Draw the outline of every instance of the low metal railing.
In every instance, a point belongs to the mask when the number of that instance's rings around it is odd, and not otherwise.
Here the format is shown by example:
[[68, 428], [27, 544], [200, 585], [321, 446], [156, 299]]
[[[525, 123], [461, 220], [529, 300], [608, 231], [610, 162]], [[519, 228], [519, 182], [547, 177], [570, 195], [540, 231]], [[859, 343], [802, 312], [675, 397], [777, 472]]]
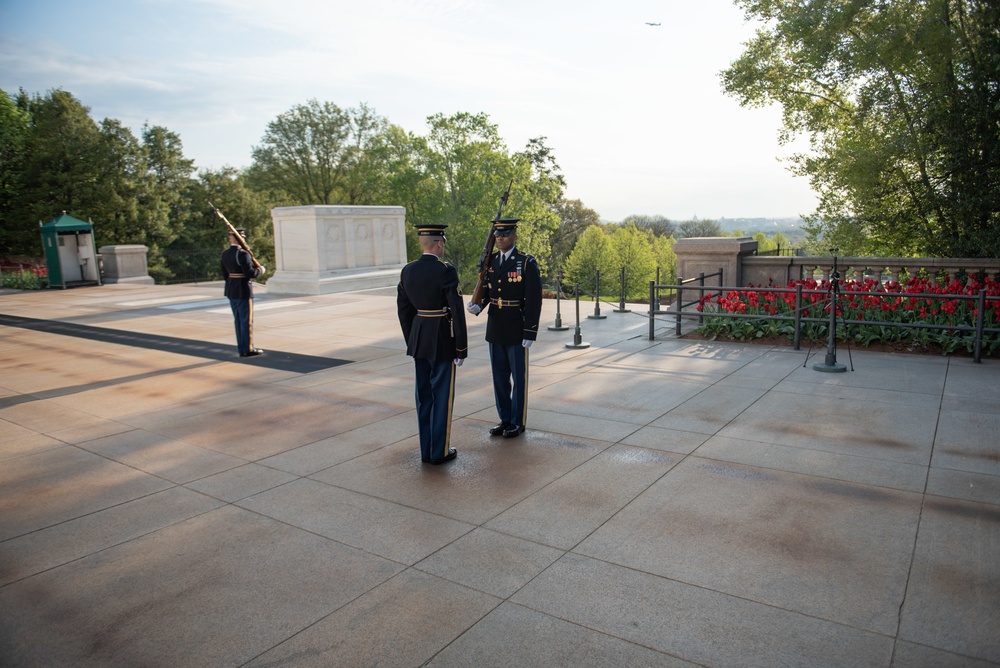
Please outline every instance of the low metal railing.
[[[811, 306], [824, 306], [822, 302], [805, 301], [805, 295], [823, 295], [832, 298], [832, 291], [828, 289], [804, 289], [801, 283], [792, 288], [765, 288], [704, 285], [704, 279], [715, 275], [707, 275], [673, 286], [657, 286], [650, 282], [650, 295], [658, 288], [675, 288], [679, 295], [673, 313], [676, 334], [680, 336], [682, 320], [697, 320], [701, 327], [706, 317], [718, 318], [753, 319], [794, 323], [793, 336], [793, 348], [799, 351], [802, 334], [802, 323], [827, 323], [830, 316], [815, 317], [802, 315], [804, 308]], [[986, 335], [1000, 335], [1000, 327], [985, 327], [985, 314], [987, 301], [1000, 303], [1000, 297], [987, 297], [985, 288], [973, 295], [930, 293], [903, 293], [880, 291], [861, 292], [857, 291], [841, 292], [839, 298], [858, 297], [899, 298], [949, 301], [953, 300], [974, 302], [976, 310], [976, 322], [972, 325], [850, 319], [836, 317], [836, 325], [857, 325], [894, 328], [940, 330], [971, 333], [973, 338], [973, 357], [975, 362], [981, 362], [984, 339]], [[709, 312], [688, 307], [702, 304], [702, 295], [710, 292], [721, 294], [730, 292], [763, 294], [774, 293], [795, 295], [792, 315], [734, 313], [715, 310]], [[696, 291], [700, 299], [684, 302], [680, 296], [682, 291]], [[651, 309], [649, 316], [649, 340], [654, 340], [655, 316]]]

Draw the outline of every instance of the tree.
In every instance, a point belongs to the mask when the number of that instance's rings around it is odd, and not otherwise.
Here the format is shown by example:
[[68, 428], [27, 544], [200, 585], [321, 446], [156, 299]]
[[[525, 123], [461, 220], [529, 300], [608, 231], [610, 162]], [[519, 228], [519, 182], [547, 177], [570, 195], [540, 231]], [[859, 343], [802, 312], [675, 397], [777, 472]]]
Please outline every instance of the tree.
[[660, 284], [673, 284], [676, 282], [677, 260], [676, 254], [673, 250], [673, 244], [677, 241], [672, 237], [654, 236], [652, 239], [652, 247], [657, 266], [660, 270], [660, 275], [659, 280]]
[[502, 194], [511, 185], [510, 196], [502, 216], [522, 218], [518, 231], [518, 249], [535, 256], [544, 276], [550, 248], [549, 237], [559, 224], [553, 207], [562, 195], [562, 181], [550, 150], [544, 144], [544, 138], [532, 139], [525, 151], [509, 155], [496, 127], [486, 114], [459, 113], [449, 117], [439, 114], [429, 117], [430, 132], [426, 141], [427, 169], [430, 177], [440, 184], [437, 192], [443, 200], [430, 206], [438, 218], [423, 221], [449, 224], [445, 258], [457, 267], [463, 289], [470, 293], [475, 283], [476, 269], [491, 222], [496, 215]]
[[677, 225], [667, 218], [660, 215], [649, 215], [633, 214], [625, 217], [622, 221], [623, 225], [631, 222], [641, 229], [649, 229], [655, 236], [672, 237], [676, 231]]
[[560, 199], [555, 206], [555, 211], [560, 221], [559, 226], [554, 232], [551, 238], [551, 266], [553, 271], [558, 271], [563, 268], [566, 260], [584, 231], [591, 226], [600, 226], [600, 218], [597, 212], [584, 206], [580, 199], [570, 200]]
[[146, 160], [146, 168], [149, 179], [149, 189], [146, 194], [147, 200], [145, 206], [162, 210], [176, 230], [184, 221], [178, 219], [178, 203], [194, 172], [194, 161], [184, 157], [182, 142], [179, 136], [163, 127], [145, 124], [142, 131], [142, 145]]
[[565, 280], [567, 284], [580, 284], [580, 294], [593, 294], [595, 290], [595, 279], [598, 271], [607, 276], [613, 269], [616, 262], [609, 235], [597, 224], [586, 229], [583, 233], [567, 259], [565, 265]]
[[[22, 176], [24, 185], [15, 223], [20, 229], [29, 228], [37, 235], [38, 221], [47, 222], [64, 211], [84, 220], [95, 214], [95, 188], [101, 180], [100, 156], [104, 153], [101, 131], [89, 115], [89, 110], [67, 91], [55, 90], [44, 96], [20, 96], [19, 102], [29, 115], [29, 133], [25, 144]], [[95, 234], [99, 237], [105, 232], [100, 226], [95, 226]]]
[[219, 275], [219, 255], [228, 244], [228, 228], [209, 206], [209, 202], [215, 205], [233, 225], [247, 229], [247, 241], [255, 256], [268, 270], [268, 276], [274, 272], [274, 239], [271, 209], [276, 206], [291, 205], [288, 201], [269, 199], [268, 194], [248, 189], [244, 176], [230, 166], [217, 171], [202, 170], [196, 179], [190, 179], [184, 192], [177, 205], [187, 222], [182, 231], [167, 250], [171, 275], [183, 280], [213, 278]]
[[388, 175], [383, 186], [382, 202], [404, 206], [407, 226], [407, 257], [416, 258], [421, 252], [415, 231], [419, 225], [443, 221], [445, 208], [444, 181], [436, 178], [430, 165], [431, 155], [426, 138], [407, 132], [395, 125], [390, 125], [384, 133], [377, 138], [371, 150], [378, 153]]
[[470, 293], [475, 283], [475, 268], [480, 258], [485, 236], [498, 208], [501, 195], [514, 179], [520, 187], [513, 187], [504, 216], [511, 216], [522, 196], [526, 170], [514, 175], [514, 165], [507, 153], [497, 128], [485, 113], [473, 114], [463, 112], [447, 117], [440, 113], [428, 117], [430, 132], [427, 140], [429, 168], [442, 185], [440, 192], [444, 199], [436, 208], [441, 212], [437, 222], [449, 225], [445, 256], [458, 270], [462, 288]]
[[786, 0], [738, 0], [749, 18], [765, 22], [742, 56], [721, 74], [725, 91], [746, 106], [782, 105], [784, 122], [782, 142], [802, 133], [809, 136], [812, 152], [792, 157], [793, 172], [807, 176], [820, 198], [817, 210], [807, 218], [812, 243], [818, 238], [848, 254], [867, 254], [993, 257], [1000, 255], [1000, 125], [996, 122], [1000, 101], [1000, 76], [995, 59], [1000, 50], [1000, 5], [992, 0], [876, 0], [797, 2]]
[[23, 172], [26, 155], [25, 149], [30, 133], [29, 127], [30, 117], [26, 109], [18, 106], [4, 91], [0, 90], [0, 253], [25, 254], [35, 250], [38, 243], [37, 222], [29, 218], [25, 220], [21, 210], [24, 185]]
[[648, 234], [640, 231], [634, 223], [629, 223], [615, 230], [610, 239], [613, 261], [619, 272], [606, 277], [608, 282], [602, 281], [602, 285], [613, 285], [621, 282], [620, 272], [624, 267], [624, 292], [627, 299], [641, 298], [648, 295], [648, 283], [654, 278], [657, 265], [656, 256]]
[[677, 231], [681, 238], [707, 237], [712, 237], [725, 236], [720, 223], [713, 220], [703, 220], [696, 219], [679, 223]]
[[519, 225], [518, 247], [536, 258], [542, 277], [549, 275], [551, 265], [552, 238], [559, 228], [557, 205], [563, 196], [565, 182], [552, 151], [545, 143], [545, 136], [530, 139], [524, 150], [513, 155], [514, 175], [523, 175], [523, 189], [518, 191], [520, 196], [517, 203], [517, 214], [524, 222]]
[[[93, 221], [96, 245], [141, 244], [148, 246], [147, 261], [150, 274], [159, 278], [169, 273], [160, 253], [184, 227], [177, 204], [188, 183], [193, 162], [184, 159], [179, 137], [165, 128], [144, 126], [142, 143], [119, 120], [106, 118], [98, 124], [90, 118], [89, 111], [70, 93], [58, 90], [30, 97], [22, 90], [17, 99], [18, 118], [27, 119], [23, 132], [4, 147], [17, 148], [17, 191], [8, 188], [0, 206], [11, 224], [5, 239], [6, 251], [27, 254], [38, 254], [38, 222], [50, 220], [62, 211], [81, 219]], [[5, 121], [3, 128], [15, 128]]]
[[389, 124], [365, 105], [345, 110], [330, 102], [320, 103], [314, 99], [303, 105], [297, 105], [269, 123], [259, 146], [254, 147], [252, 154], [253, 163], [248, 173], [249, 184], [256, 190], [286, 191], [297, 205], [331, 204], [371, 204], [384, 176], [381, 166], [370, 161], [377, 153], [370, 150]]
[[348, 110], [351, 130], [350, 143], [345, 152], [345, 178], [343, 203], [350, 205], [368, 205], [377, 203], [388, 176], [382, 157], [375, 149], [382, 135], [388, 131], [390, 123], [383, 117], [379, 116], [365, 104], [361, 104], [357, 109]]

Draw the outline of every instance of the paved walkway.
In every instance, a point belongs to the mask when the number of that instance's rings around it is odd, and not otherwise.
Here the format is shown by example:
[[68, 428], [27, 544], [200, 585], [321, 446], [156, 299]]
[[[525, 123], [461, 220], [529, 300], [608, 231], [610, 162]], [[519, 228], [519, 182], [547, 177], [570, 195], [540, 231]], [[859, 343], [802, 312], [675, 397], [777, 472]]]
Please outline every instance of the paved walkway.
[[[411, 368], [398, 330], [393, 290], [297, 298], [260, 294], [255, 313], [255, 341], [268, 355], [242, 362], [235, 354], [231, 317], [218, 284], [170, 286], [109, 286], [0, 295], [0, 664], [4, 666], [973, 666], [1000, 665], [1000, 361], [852, 351], [848, 373], [817, 373], [803, 351], [678, 339], [664, 321], [651, 342], [645, 317], [604, 308], [605, 319], [583, 319], [581, 337], [590, 347], [574, 349], [573, 303], [562, 302], [563, 331], [544, 330], [532, 350], [528, 432], [519, 440], [488, 437], [495, 417], [482, 318], [470, 318], [471, 358], [459, 371], [453, 438], [458, 460], [438, 468], [419, 464]], [[555, 302], [546, 302], [542, 325], [554, 325]]]

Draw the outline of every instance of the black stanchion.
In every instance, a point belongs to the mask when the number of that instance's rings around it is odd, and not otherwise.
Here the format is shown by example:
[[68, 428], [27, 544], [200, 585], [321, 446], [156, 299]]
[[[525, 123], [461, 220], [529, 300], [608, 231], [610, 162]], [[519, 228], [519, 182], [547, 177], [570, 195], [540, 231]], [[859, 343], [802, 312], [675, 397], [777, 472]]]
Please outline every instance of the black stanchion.
[[614, 312], [619, 313], [627, 313], [631, 310], [625, 308], [625, 267], [622, 267], [620, 271], [620, 305], [618, 309], [614, 309]]
[[656, 271], [656, 288], [653, 295], [651, 303], [651, 310], [655, 313], [661, 313], [659, 297], [660, 273], [660, 268], [661, 267], [657, 266]]
[[562, 324], [561, 313], [561, 287], [564, 276], [563, 272], [558, 272], [557, 277], [556, 293], [557, 309], [554, 325], [548, 327], [548, 330], [553, 331], [564, 331], [568, 329], [568, 327]]
[[600, 310], [601, 293], [600, 288], [600, 270], [597, 270], [596, 274], [595, 297], [595, 310], [593, 315], [588, 316], [588, 319], [604, 319], [608, 316], [601, 315]]
[[650, 305], [650, 309], [648, 315], [648, 340], [653, 341], [655, 337], [655, 324], [654, 312], [652, 308], [653, 298], [656, 284], [651, 280], [649, 285]]
[[580, 323], [579, 283], [574, 284], [574, 294], [576, 306], [576, 324], [574, 336], [574, 340], [572, 344], [568, 343], [566, 345], [567, 348], [586, 348], [590, 347], [590, 343], [582, 342], [582, 337]]
[[663, 310], [661, 303], [661, 295], [660, 291], [661, 287], [660, 271], [660, 267], [657, 266], [655, 295], [655, 307], [653, 311], [656, 315], [668, 314], [668, 310]]

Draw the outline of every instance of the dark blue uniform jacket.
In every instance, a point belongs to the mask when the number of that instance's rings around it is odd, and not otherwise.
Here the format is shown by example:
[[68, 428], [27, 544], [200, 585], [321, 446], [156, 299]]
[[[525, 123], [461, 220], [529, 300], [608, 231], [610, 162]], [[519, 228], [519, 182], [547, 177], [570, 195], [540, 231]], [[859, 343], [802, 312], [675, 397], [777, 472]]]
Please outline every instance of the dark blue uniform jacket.
[[397, 308], [399, 321], [407, 347], [407, 355], [417, 358], [441, 361], [466, 358], [468, 354], [468, 342], [464, 308], [458, 286], [458, 274], [454, 267], [431, 254], [425, 254], [420, 258], [409, 263], [402, 269], [400, 282], [397, 289]]

